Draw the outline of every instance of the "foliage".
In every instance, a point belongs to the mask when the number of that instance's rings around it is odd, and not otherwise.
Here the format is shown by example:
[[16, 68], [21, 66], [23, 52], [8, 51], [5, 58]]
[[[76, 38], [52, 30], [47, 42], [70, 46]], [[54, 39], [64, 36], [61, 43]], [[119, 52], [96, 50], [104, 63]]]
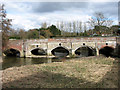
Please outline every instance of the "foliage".
[[37, 30], [33, 29], [31, 31], [30, 29], [27, 33], [27, 38], [30, 39], [38, 39], [39, 37], [39, 32]]
[[26, 32], [22, 29], [20, 29], [19, 32], [20, 39], [25, 39], [26, 37]]
[[111, 28], [111, 32], [115, 35], [117, 35], [118, 32], [119, 34], [119, 30], [120, 26], [116, 25], [113, 25]]
[[50, 38], [48, 37], [52, 36], [52, 34], [49, 29], [47, 30], [40, 30], [40, 35], [44, 36], [46, 38]]
[[51, 26], [47, 28], [50, 30], [50, 31], [54, 36], [59, 35], [61, 35], [61, 31], [54, 25]]

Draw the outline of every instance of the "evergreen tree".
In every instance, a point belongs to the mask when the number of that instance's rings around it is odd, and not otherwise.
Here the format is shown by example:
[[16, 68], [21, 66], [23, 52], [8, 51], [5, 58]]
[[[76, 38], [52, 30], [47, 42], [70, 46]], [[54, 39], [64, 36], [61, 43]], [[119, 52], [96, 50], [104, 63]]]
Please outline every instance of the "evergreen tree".
[[57, 28], [55, 27], [57, 26], [53, 25], [49, 27], [48, 28], [53, 35], [54, 36], [61, 35], [61, 31]]

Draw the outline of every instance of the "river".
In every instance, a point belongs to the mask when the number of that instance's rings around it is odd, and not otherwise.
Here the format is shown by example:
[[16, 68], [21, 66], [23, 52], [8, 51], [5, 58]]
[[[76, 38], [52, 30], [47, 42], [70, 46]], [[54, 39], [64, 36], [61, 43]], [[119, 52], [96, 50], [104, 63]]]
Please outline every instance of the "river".
[[24, 58], [10, 57], [3, 57], [2, 68], [3, 70], [8, 68], [16, 66], [17, 67], [23, 66], [26, 65], [39, 64], [47, 63], [58, 62], [62, 62], [70, 59], [72, 59], [67, 57], [63, 58]]

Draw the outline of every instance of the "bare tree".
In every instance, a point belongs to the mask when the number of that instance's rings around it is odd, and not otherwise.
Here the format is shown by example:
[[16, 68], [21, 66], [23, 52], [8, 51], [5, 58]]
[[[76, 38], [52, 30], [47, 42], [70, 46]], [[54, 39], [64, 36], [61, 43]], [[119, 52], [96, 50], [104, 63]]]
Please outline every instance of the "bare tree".
[[90, 21], [88, 21], [91, 25], [92, 26], [103, 26], [107, 24], [105, 23], [109, 23], [110, 26], [113, 22], [114, 21], [107, 19], [109, 18], [106, 18], [102, 12], [95, 12], [94, 15], [95, 16], [88, 20]]
[[47, 23], [45, 22], [43, 23], [42, 24], [42, 28], [47, 28]]
[[87, 35], [87, 31], [86, 33], [87, 30], [87, 27], [85, 21], [84, 23], [84, 35]]
[[106, 19], [104, 15], [102, 14], [104, 13], [99, 12], [95, 12], [93, 17], [90, 18], [88, 22], [89, 24], [90, 22], [91, 26], [94, 26], [92, 27], [97, 26], [101, 26], [105, 23]]
[[25, 39], [26, 37], [26, 35], [24, 34], [26, 34], [25, 31], [26, 30], [20, 29], [19, 31], [19, 35], [21, 39]]
[[60, 22], [60, 25], [61, 35], [64, 36], [64, 30], [63, 32], [64, 26], [63, 22], [64, 21]]
[[69, 27], [70, 37], [71, 35], [72, 25], [70, 21], [69, 23]]
[[14, 29], [11, 29], [9, 33], [7, 34], [11, 37], [15, 37], [19, 36], [18, 33], [19, 35], [19, 31]]
[[9, 38], [8, 33], [10, 30], [11, 23], [12, 19], [10, 19], [6, 18], [6, 12], [4, 8], [4, 4], [1, 4], [0, 7], [0, 15], [1, 19], [0, 22], [2, 29], [2, 43], [3, 47], [7, 46], [7, 43]]
[[68, 23], [66, 22], [64, 22], [64, 26], [65, 36], [68, 36], [69, 29], [68, 28]]
[[86, 24], [84, 21], [84, 33], [87, 29]]
[[76, 23], [77, 22], [73, 21], [73, 35], [76, 35]]
[[95, 12], [93, 17], [90, 18], [88, 22], [92, 27], [98, 26], [99, 27], [98, 31], [100, 32], [101, 31], [101, 27], [104, 26], [108, 26], [112, 25], [113, 21], [108, 18], [106, 18], [102, 12]]
[[57, 28], [60, 29], [60, 24], [58, 20], [57, 23]]
[[79, 24], [78, 28], [79, 26], [79, 33], [83, 32], [82, 31], [82, 22], [80, 20]]
[[105, 22], [105, 26], [110, 27], [112, 25], [113, 21], [111, 20], [106, 20]]

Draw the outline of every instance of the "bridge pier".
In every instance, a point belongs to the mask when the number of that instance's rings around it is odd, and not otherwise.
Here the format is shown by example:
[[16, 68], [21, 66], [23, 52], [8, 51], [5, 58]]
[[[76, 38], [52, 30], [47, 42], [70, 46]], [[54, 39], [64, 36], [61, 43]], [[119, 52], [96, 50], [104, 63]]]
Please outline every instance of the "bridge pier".
[[24, 57], [25, 56], [23, 52], [21, 50], [20, 52], [20, 57]]
[[51, 50], [47, 50], [47, 54], [48, 56], [52, 56]]
[[96, 55], [99, 56], [99, 50], [100, 49], [96, 48]]
[[72, 50], [72, 54], [74, 57], [75, 53], [75, 50]]

